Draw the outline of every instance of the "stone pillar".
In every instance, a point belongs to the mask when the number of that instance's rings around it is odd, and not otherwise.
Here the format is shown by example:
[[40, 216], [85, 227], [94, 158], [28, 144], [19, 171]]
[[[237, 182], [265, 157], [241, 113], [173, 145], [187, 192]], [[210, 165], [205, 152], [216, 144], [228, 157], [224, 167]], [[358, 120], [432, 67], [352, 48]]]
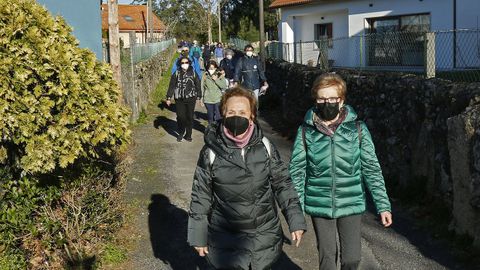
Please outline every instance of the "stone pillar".
[[453, 183], [453, 224], [456, 234], [466, 234], [470, 236], [474, 239], [474, 245], [480, 248], [480, 125], [480, 105], [470, 107], [463, 113], [447, 120], [448, 128], [448, 144], [450, 159], [452, 183]]
[[424, 59], [425, 76], [427, 79], [434, 78], [435, 76], [435, 64], [436, 66], [435, 59], [436, 52], [435, 45], [435, 33], [431, 32], [425, 34]]

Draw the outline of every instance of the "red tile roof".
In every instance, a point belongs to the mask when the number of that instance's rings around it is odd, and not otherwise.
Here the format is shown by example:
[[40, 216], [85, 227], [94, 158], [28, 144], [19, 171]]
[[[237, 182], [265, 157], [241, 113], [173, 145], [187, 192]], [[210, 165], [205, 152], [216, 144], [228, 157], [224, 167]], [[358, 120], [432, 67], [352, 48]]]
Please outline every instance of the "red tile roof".
[[273, 8], [279, 8], [289, 6], [297, 5], [306, 4], [314, 2], [314, 0], [276, 0], [268, 7]]
[[[145, 31], [147, 27], [147, 5], [118, 5], [118, 11], [119, 31], [128, 30]], [[108, 4], [102, 4], [102, 30], [108, 30]], [[165, 26], [163, 22], [153, 13], [153, 19], [154, 31], [160, 31], [165, 30]]]

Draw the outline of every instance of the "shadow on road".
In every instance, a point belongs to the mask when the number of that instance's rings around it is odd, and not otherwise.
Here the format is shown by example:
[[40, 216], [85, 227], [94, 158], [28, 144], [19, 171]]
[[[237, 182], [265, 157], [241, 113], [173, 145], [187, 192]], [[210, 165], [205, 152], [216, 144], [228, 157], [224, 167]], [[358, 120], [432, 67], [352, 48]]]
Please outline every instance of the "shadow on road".
[[159, 107], [162, 111], [166, 109], [170, 111], [175, 113], [176, 112], [176, 108], [175, 103], [173, 103], [169, 106], [168, 107], [164, 101], [163, 101], [158, 104], [158, 109]]
[[[175, 121], [164, 116], [157, 116], [153, 123], [154, 126], [157, 130], [161, 127], [170, 135], [176, 138], [178, 134], [177, 131], [177, 121]], [[206, 118], [205, 113], [195, 111], [194, 115], [193, 128], [194, 129], [204, 134], [206, 127], [199, 121], [195, 119], [201, 119]], [[174, 105], [169, 106], [171, 107], [166, 106], [164, 107], [174, 112], [175, 112], [174, 107]], [[159, 107], [161, 106], [160, 104]]]
[[287, 256], [285, 252], [282, 252], [281, 256], [280, 257], [274, 264], [271, 269], [274, 270], [300, 270], [303, 269], [296, 264]]
[[157, 116], [153, 123], [154, 127], [157, 129], [159, 129], [161, 127], [169, 134], [174, 137], [176, 138], [178, 134], [177, 131], [177, 122], [168, 118], [164, 116]]
[[155, 257], [170, 265], [173, 270], [183, 270], [206, 269], [206, 261], [197, 255], [187, 242], [187, 230], [188, 216], [187, 212], [177, 207], [170, 202], [169, 198], [161, 194], [152, 194], [149, 208], [149, 227], [151, 244]]
[[208, 120], [207, 114], [203, 112], [201, 112], [195, 111], [195, 119], [202, 120], [206, 120], [204, 121]]

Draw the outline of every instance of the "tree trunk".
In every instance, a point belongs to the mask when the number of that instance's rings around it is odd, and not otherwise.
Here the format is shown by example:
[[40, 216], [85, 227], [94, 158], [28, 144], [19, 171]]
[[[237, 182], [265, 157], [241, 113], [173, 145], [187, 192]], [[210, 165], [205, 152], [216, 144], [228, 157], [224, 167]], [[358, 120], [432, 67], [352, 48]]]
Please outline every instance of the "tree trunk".
[[221, 1], [219, 1], [218, 4], [218, 24], [219, 38], [218, 38], [220, 43], [222, 42], [222, 38], [221, 25]]
[[[121, 80], [120, 50], [119, 45], [119, 38], [118, 15], [118, 4], [117, 0], [108, 0], [108, 9], [109, 15], [108, 13], [109, 33], [109, 44], [110, 62], [113, 72], [113, 76], [119, 87], [119, 91], [118, 102], [123, 105], [123, 94]], [[133, 45], [131, 43], [131, 48]]]
[[212, 44], [213, 40], [212, 33], [212, 20], [211, 7], [211, 3], [212, 2], [208, 1], [207, 19], [208, 31], [208, 38], [209, 44]]

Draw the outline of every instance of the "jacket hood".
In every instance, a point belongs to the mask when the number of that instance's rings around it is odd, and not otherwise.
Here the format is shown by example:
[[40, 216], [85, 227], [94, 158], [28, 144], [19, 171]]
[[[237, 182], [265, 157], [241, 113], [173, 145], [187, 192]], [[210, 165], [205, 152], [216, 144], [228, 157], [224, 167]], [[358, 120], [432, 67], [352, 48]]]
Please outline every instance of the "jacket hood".
[[[357, 118], [357, 114], [354, 110], [350, 105], [345, 105], [343, 106], [347, 111], [347, 115], [344, 121], [342, 122], [348, 122], [355, 121]], [[304, 119], [304, 123], [311, 126], [315, 126], [313, 120], [314, 110], [315, 108], [313, 107], [309, 109], [305, 115]]]

